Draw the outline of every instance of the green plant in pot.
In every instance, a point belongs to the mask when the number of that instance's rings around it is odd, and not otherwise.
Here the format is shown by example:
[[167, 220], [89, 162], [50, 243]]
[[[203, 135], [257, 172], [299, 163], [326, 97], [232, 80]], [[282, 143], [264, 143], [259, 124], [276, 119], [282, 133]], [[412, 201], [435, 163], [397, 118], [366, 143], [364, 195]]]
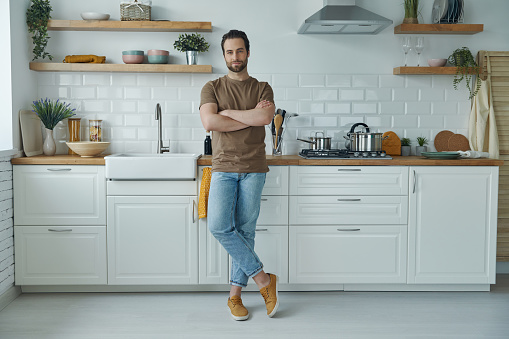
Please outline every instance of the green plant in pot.
[[411, 151], [411, 140], [408, 138], [402, 138], [401, 141], [401, 155], [404, 156], [409, 156]]
[[405, 12], [405, 16], [403, 22], [403, 23], [408, 24], [418, 24], [419, 6], [419, 0], [404, 0], [404, 4], [403, 2]]
[[417, 137], [417, 141], [419, 146], [416, 146], [416, 154], [417, 156], [421, 156], [421, 153], [427, 151], [427, 146], [429, 142], [427, 138], [425, 137]]
[[197, 33], [187, 34], [180, 34], [178, 40], [175, 41], [173, 45], [176, 50], [180, 52], [186, 52], [187, 64], [189, 65], [193, 65], [197, 64], [197, 54], [202, 53], [208, 51], [210, 46], [207, 42], [203, 36]]
[[[463, 47], [455, 50], [448, 58], [448, 62], [456, 67], [456, 73], [453, 81], [454, 89], [457, 90], [459, 85], [464, 78], [465, 84], [469, 91], [469, 100], [476, 96], [480, 88], [481, 84], [481, 80], [479, 76], [480, 72], [480, 68], [477, 64], [474, 57], [470, 51], [467, 47]], [[472, 81], [472, 77], [474, 74], [476, 77], [476, 82], [475, 87]]]
[[26, 22], [28, 26], [28, 32], [32, 34], [33, 50], [33, 57], [32, 61], [41, 58], [43, 59], [48, 57], [51, 61], [53, 57], [49, 53], [45, 51], [49, 38], [50, 38], [47, 33], [47, 25], [51, 16], [50, 14], [52, 10], [49, 0], [31, 0], [31, 6], [27, 9], [26, 16]]

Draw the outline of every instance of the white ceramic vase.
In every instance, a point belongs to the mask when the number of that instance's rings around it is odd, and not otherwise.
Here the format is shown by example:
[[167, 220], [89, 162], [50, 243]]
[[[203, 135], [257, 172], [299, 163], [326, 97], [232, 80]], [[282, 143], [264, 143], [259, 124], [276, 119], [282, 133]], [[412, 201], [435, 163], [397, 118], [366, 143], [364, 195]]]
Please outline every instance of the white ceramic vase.
[[43, 145], [43, 151], [44, 155], [51, 156], [55, 155], [56, 151], [56, 145], [53, 136], [53, 130], [47, 129], [46, 127], [45, 132], [46, 130], [46, 136]]

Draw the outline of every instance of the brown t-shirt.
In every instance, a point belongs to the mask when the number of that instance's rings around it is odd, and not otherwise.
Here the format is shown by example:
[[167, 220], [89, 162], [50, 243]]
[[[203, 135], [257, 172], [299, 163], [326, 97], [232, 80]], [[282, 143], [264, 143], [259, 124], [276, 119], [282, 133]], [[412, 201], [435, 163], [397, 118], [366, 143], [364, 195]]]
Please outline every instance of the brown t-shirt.
[[[229, 132], [212, 131], [212, 172], [257, 173], [265, 173], [269, 170], [266, 162], [265, 143], [265, 126], [251, 126], [241, 130]], [[244, 81], [233, 80], [225, 76], [216, 80], [207, 82], [202, 89], [200, 106], [207, 103], [217, 103], [219, 112], [227, 109], [240, 110], [249, 110], [255, 108], [260, 101], [267, 100], [273, 103], [273, 90], [267, 82], [260, 82], [256, 79], [251, 77]]]

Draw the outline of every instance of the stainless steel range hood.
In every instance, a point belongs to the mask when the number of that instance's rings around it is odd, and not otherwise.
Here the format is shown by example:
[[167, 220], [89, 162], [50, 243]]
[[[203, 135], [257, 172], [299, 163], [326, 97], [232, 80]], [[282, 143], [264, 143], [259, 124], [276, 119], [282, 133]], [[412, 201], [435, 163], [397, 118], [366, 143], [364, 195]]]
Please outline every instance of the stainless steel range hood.
[[324, 7], [320, 10], [308, 18], [301, 26], [298, 31], [299, 34], [362, 34], [366, 35], [378, 33], [389, 26], [392, 25], [393, 21], [355, 5], [355, 0], [324, 0]]

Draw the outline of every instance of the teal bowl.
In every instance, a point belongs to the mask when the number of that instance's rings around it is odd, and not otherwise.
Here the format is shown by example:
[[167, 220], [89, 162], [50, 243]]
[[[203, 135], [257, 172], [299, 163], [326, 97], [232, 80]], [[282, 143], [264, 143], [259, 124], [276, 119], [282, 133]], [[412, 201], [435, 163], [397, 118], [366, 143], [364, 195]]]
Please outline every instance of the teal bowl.
[[144, 55], [144, 51], [138, 50], [129, 50], [128, 51], [124, 51], [123, 50], [122, 55]]
[[169, 56], [167, 55], [149, 55], [148, 58], [148, 62], [152, 64], [167, 64], [169, 60]]

